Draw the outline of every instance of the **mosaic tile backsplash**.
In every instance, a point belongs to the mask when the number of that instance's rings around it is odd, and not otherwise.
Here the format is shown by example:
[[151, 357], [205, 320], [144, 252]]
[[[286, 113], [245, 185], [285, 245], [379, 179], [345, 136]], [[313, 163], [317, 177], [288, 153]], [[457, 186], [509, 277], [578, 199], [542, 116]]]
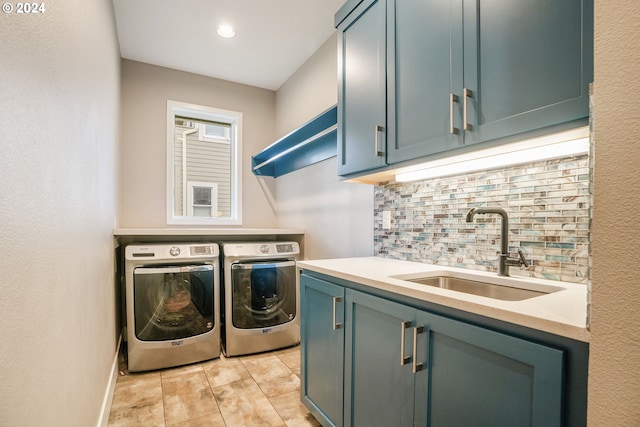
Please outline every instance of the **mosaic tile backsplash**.
[[[502, 207], [509, 215], [509, 251], [514, 257], [520, 248], [531, 265], [527, 268], [510, 267], [510, 275], [540, 278], [587, 284], [589, 274], [589, 233], [590, 207], [589, 184], [590, 180], [588, 155], [564, 159], [547, 161], [492, 171], [486, 171], [409, 183], [383, 183], [375, 186], [374, 225], [374, 248], [377, 255], [382, 257], [497, 272], [497, 261], [500, 250], [500, 215], [476, 215], [473, 223], [465, 223], [466, 212], [472, 207]], [[383, 229], [383, 211], [391, 211], [391, 229]]]

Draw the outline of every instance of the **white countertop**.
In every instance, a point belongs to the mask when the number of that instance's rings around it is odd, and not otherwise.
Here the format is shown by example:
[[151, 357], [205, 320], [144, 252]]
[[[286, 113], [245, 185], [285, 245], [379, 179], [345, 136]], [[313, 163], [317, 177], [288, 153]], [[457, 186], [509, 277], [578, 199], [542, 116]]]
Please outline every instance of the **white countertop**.
[[[523, 326], [586, 342], [589, 342], [589, 332], [586, 328], [587, 310], [587, 285], [530, 278], [511, 277], [507, 278], [499, 277], [494, 273], [375, 257], [333, 259], [298, 261], [298, 267], [383, 290]], [[478, 280], [489, 277], [492, 283], [525, 287], [529, 284], [559, 287], [563, 290], [520, 301], [505, 301], [414, 283], [389, 276], [417, 274], [434, 275], [445, 272], [452, 272], [469, 279]]]
[[115, 228], [113, 234], [116, 236], [217, 236], [222, 235], [226, 236], [235, 235], [239, 236], [246, 235], [283, 235], [304, 234], [304, 230], [299, 229], [261, 228], [214, 228], [210, 227], [206, 228], [190, 227], [173, 227], [171, 228]]

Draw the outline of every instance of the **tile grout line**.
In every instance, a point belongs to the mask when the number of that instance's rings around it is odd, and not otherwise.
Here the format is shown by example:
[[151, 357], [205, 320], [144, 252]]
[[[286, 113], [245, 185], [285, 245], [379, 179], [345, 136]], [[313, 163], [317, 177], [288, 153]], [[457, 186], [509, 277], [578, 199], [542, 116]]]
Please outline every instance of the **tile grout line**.
[[[275, 412], [279, 418], [283, 425], [288, 426], [288, 424], [284, 420], [281, 414], [273, 404], [271, 400], [267, 395], [256, 379], [251, 371], [244, 362], [244, 359], [240, 359], [243, 366], [249, 374], [252, 380], [256, 385], [271, 407]], [[281, 359], [274, 354], [280, 361]], [[250, 358], [246, 360], [251, 360]]]
[[161, 396], [161, 400], [163, 411], [163, 419], [164, 427], [167, 427], [167, 417], [165, 401], [164, 397], [164, 383], [162, 374], [161, 373], [159, 374], [160, 378]]
[[[225, 427], [228, 427], [229, 425], [226, 418], [225, 417], [224, 413], [222, 412], [220, 403], [216, 397], [216, 396], [213, 389], [214, 388], [209, 378], [209, 376], [206, 369], [204, 369], [204, 361], [202, 364], [202, 368], [204, 372], [208, 385], [209, 383], [209, 388], [211, 392], [212, 396], [217, 408], [219, 414], [224, 423]], [[222, 354], [217, 358], [223, 363], [221, 358]]]
[[[200, 363], [205, 376], [208, 385], [215, 403], [225, 426], [226, 427], [228, 427], [227, 421], [221, 409], [220, 404], [217, 399], [213, 389], [214, 388], [211, 382], [208, 374], [206, 369], [204, 369], [204, 363]], [[220, 355], [219, 357], [218, 355], [219, 360], [222, 360]]]

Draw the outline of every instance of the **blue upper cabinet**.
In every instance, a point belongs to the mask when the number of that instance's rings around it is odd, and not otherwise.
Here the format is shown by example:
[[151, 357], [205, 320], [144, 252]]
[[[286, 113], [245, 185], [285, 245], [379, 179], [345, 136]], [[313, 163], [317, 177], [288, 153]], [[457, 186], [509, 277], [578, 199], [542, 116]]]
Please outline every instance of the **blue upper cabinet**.
[[[465, 134], [465, 144], [481, 142], [586, 118], [589, 114], [589, 84], [593, 79], [593, 0], [549, 0], [519, 1], [501, 0], [495, 1], [463, 0], [463, 81], [454, 83], [454, 89], [461, 100], [462, 106], [467, 105], [467, 130]], [[465, 100], [464, 89], [471, 92]], [[452, 52], [458, 43], [452, 43]], [[461, 127], [465, 125], [463, 116]]]
[[[576, 126], [586, 123], [589, 113], [589, 85], [593, 76], [593, 0], [532, 0], [515, 2], [511, 0], [386, 0], [388, 4], [354, 0], [347, 3], [336, 16], [340, 33], [339, 57], [341, 77], [338, 104], [338, 151], [343, 153], [339, 174], [348, 175], [386, 166], [382, 155], [374, 162], [364, 164], [354, 161], [353, 157], [373, 158], [374, 151], [386, 155], [387, 165], [407, 164], [432, 155], [458, 149], [482, 142], [511, 139], [527, 132], [560, 126]], [[368, 23], [368, 49], [349, 49], [349, 36], [355, 22]], [[380, 95], [379, 62], [386, 57], [386, 92]], [[367, 68], [359, 78], [348, 75], [350, 62]], [[381, 15], [386, 15], [386, 38], [380, 35]], [[386, 114], [386, 126], [376, 127]], [[354, 12], [345, 12], [350, 6]]]
[[338, 53], [338, 174], [344, 175], [372, 169], [386, 165], [386, 9], [385, 0], [364, 0], [338, 25], [339, 36]]
[[454, 80], [462, 80], [462, 58], [453, 55], [449, 46], [455, 42], [461, 44], [462, 5], [460, 1], [424, 0], [388, 0], [393, 4], [389, 8], [388, 79], [388, 162], [392, 164], [460, 147], [464, 141], [462, 132], [450, 130], [453, 124], [451, 113], [457, 114], [458, 103], [453, 103], [451, 97], [454, 92]]

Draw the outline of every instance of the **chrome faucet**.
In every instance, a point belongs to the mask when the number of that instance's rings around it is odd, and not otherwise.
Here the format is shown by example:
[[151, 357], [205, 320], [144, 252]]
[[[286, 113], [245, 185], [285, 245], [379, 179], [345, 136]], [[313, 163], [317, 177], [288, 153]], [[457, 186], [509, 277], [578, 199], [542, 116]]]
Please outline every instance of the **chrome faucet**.
[[529, 265], [526, 260], [522, 251], [518, 248], [518, 258], [510, 258], [508, 251], [508, 232], [509, 228], [508, 221], [508, 216], [505, 210], [501, 208], [472, 208], [467, 212], [466, 219], [467, 223], [473, 222], [474, 216], [477, 214], [497, 214], [502, 217], [501, 228], [501, 252], [499, 257], [498, 276], [509, 276], [508, 266], [523, 266], [528, 267]]

